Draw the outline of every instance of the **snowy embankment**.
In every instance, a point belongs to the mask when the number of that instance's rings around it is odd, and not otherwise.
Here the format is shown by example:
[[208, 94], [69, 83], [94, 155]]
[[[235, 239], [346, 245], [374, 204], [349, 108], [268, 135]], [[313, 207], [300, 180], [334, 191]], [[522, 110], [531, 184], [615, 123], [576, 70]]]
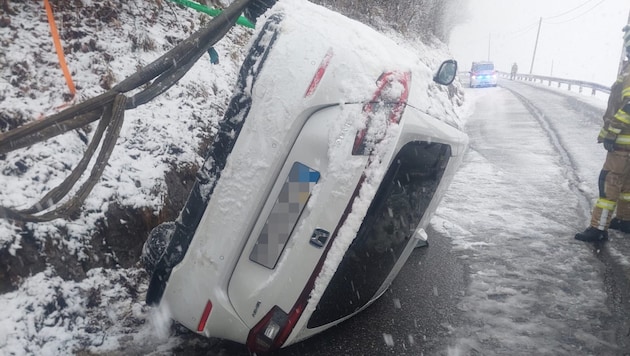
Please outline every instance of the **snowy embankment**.
[[[173, 218], [173, 206], [169, 180], [184, 180], [174, 172], [182, 172], [190, 178], [203, 159], [200, 153], [211, 137], [228, 101], [252, 31], [235, 27], [216, 47], [221, 62], [213, 66], [205, 54], [182, 80], [156, 99], [136, 109], [127, 111], [121, 133], [103, 176], [86, 201], [80, 215], [74, 220], [58, 219], [48, 223], [21, 223], [0, 219], [0, 294], [0, 301], [5, 307], [0, 310], [0, 353], [53, 355], [85, 352], [100, 353], [115, 350], [169, 349], [180, 342], [173, 334], [167, 319], [144, 304], [147, 276], [137, 262], [140, 246], [148, 231], [134, 226], [140, 223], [149, 228], [161, 221]], [[161, 55], [208, 21], [207, 17], [165, 2], [117, 2], [86, 0], [54, 7], [69, 67], [77, 89], [77, 97], [69, 104], [78, 103], [102, 93]], [[2, 14], [4, 27], [0, 27], [0, 39], [5, 50], [0, 55], [0, 129], [4, 131], [62, 110], [69, 92], [58, 64], [44, 10], [39, 3], [11, 1], [15, 14]], [[81, 158], [95, 128], [75, 130], [42, 143], [0, 156], [0, 206], [28, 208], [64, 180]], [[395, 33], [386, 34], [413, 51], [430, 67], [435, 68], [449, 56], [441, 43], [409, 42]], [[459, 87], [437, 88], [430, 95], [429, 111], [437, 116], [450, 115], [454, 103], [460, 105], [463, 100]], [[126, 234], [112, 233], [114, 224], [119, 231], [127, 226]]]
[[[243, 53], [251, 31], [237, 27], [215, 46], [221, 62], [213, 66], [205, 54], [182, 80], [154, 101], [125, 113], [125, 121], [116, 147], [101, 180], [89, 196], [79, 217], [75, 220], [58, 219], [49, 223], [25, 224], [0, 219], [1, 291], [17, 289], [0, 296], [4, 308], [0, 312], [0, 353], [65, 354], [91, 346], [107, 349], [117, 348], [122, 336], [141, 332], [138, 327], [147, 323], [147, 308], [143, 302], [147, 277], [137, 265], [121, 269], [119, 258], [108, 243], [121, 245], [147, 236], [122, 235], [119, 241], [112, 241], [106, 236], [99, 241], [93, 236], [107, 232], [108, 223], [106, 215], [112, 206], [144, 209], [153, 220], [159, 217], [167, 199], [167, 172], [201, 164], [200, 148], [209, 138], [229, 99]], [[201, 26], [207, 17], [164, 2], [108, 2], [87, 1], [54, 7], [69, 67], [77, 89], [75, 104], [100, 94], [157, 58]], [[69, 92], [60, 69], [43, 7], [37, 2], [11, 3], [15, 14], [3, 16], [10, 19], [10, 26], [0, 28], [3, 47], [0, 89], [2, 128], [29, 121], [60, 111]], [[87, 145], [81, 138], [92, 136], [95, 123], [92, 128], [72, 131], [43, 143], [9, 153], [0, 162], [0, 184], [5, 188], [0, 193], [0, 201], [3, 206], [22, 208], [28, 207], [61, 182], [80, 159]], [[32, 277], [22, 279], [14, 273], [20, 268]]]

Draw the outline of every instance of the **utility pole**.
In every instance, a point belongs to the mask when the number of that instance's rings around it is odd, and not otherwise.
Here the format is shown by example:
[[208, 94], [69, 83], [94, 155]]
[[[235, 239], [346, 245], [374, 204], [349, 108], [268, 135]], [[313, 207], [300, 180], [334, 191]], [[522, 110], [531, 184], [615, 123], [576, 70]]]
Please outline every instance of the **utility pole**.
[[488, 47], [488, 51], [487, 60], [490, 61], [490, 56], [491, 40], [491, 35], [489, 32]]
[[538, 42], [541, 28], [542, 20], [542, 16], [539, 21], [538, 29], [537, 33], [536, 40], [534, 48], [533, 55], [530, 68], [529, 74], [531, 75], [532, 73], [535, 59]]

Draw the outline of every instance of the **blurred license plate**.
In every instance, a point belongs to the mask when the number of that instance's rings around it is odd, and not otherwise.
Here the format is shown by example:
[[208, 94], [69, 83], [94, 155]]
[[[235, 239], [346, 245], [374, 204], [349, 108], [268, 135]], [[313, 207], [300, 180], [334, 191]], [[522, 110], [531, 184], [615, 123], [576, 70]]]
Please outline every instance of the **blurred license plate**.
[[313, 188], [320, 178], [320, 173], [301, 163], [295, 161], [266, 222], [249, 257], [253, 261], [271, 269], [275, 268], [275, 266], [282, 252], [298, 221], [300, 216], [310, 197]]

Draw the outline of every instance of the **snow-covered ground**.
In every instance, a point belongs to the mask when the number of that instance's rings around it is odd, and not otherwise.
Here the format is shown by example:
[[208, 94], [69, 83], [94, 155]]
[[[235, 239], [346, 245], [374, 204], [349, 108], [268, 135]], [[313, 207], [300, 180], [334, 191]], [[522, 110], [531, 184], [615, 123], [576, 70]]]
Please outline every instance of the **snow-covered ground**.
[[[466, 130], [471, 140], [471, 146], [464, 163], [432, 222], [434, 228], [452, 239], [453, 248], [470, 268], [470, 283], [458, 306], [464, 316], [464, 326], [455, 330], [452, 351], [455, 355], [481, 354], [486, 355], [526, 355], [625, 354], [615, 333], [624, 332], [623, 319], [604, 285], [605, 267], [598, 258], [599, 250], [573, 239], [573, 235], [588, 226], [592, 204], [597, 196], [597, 178], [606, 153], [596, 141], [606, 103], [600, 99], [541, 86], [503, 80], [500, 88], [465, 91], [469, 102], [475, 102], [474, 113], [467, 118]], [[610, 242], [603, 247], [619, 266], [628, 266], [628, 240], [626, 236], [614, 233]]]
[[[144, 207], [156, 217], [161, 211], [166, 195], [165, 173], [178, 167], [201, 164], [200, 145], [212, 134], [229, 100], [251, 31], [237, 26], [215, 46], [221, 62], [213, 66], [205, 54], [182, 80], [157, 99], [126, 113], [120, 137], [101, 180], [89, 196], [79, 217], [75, 220], [58, 219], [51, 222], [24, 225], [0, 218], [0, 248], [31, 269], [33, 276], [17, 281], [18, 289], [1, 295], [0, 328], [0, 354], [32, 354], [49, 355], [70, 354], [79, 350], [115, 350], [124, 344], [169, 345], [168, 338], [156, 343], [152, 341], [155, 335], [168, 335], [168, 323], [153, 314], [144, 304], [147, 276], [138, 265], [126, 269], [119, 267], [90, 269], [85, 267], [100, 262], [92, 251], [103, 246], [93, 246], [92, 238], [110, 206]], [[179, 7], [169, 2], [108, 2], [84, 1], [64, 4], [64, 16], [58, 13], [56, 17], [66, 51], [66, 58], [77, 89], [76, 103], [98, 95], [157, 58], [208, 21], [207, 15]], [[44, 10], [40, 2], [9, 2], [17, 14], [8, 16], [12, 25], [0, 28], [3, 50], [0, 54], [0, 103], [2, 119], [23, 117], [28, 121], [60, 111], [69, 92], [58, 64]], [[0, 205], [26, 209], [63, 180], [83, 154], [86, 146], [77, 132], [72, 131], [41, 144], [9, 153], [0, 161]], [[76, 268], [85, 270], [85, 278], [63, 279], [49, 262], [40, 273], [41, 266], [27, 266], [35, 257], [27, 259], [21, 255], [27, 234], [23, 231], [30, 231], [39, 249], [40, 258], [56, 258], [50, 250], [57, 250]], [[94, 129], [81, 133], [90, 137]], [[116, 256], [110, 253], [106, 258], [116, 260]]]
[[[604, 153], [595, 140], [605, 101], [571, 93], [568, 100], [527, 85], [505, 82], [505, 88], [466, 90], [466, 105], [458, 110], [471, 138], [471, 149], [431, 224], [436, 231], [451, 238], [453, 249], [471, 268], [470, 284], [459, 306], [469, 323], [453, 329], [453, 341], [443, 347], [445, 355], [487, 354], [611, 354], [617, 351], [602, 321], [609, 316], [600, 268], [590, 248], [573, 240], [573, 234], [585, 227]], [[92, 233], [111, 203], [132, 207], [145, 206], [157, 215], [164, 201], [165, 173], [174, 165], [201, 164], [197, 146], [214, 130], [230, 96], [251, 31], [237, 27], [216, 46], [221, 63], [212, 66], [205, 55], [181, 81], [158, 99], [127, 113], [121, 136], [103, 178], [87, 200], [79, 219], [21, 226], [0, 218], [0, 247], [16, 256], [24, 243], [23, 228], [32, 230], [37, 241], [51, 240], [59, 249], [79, 260], [88, 259]], [[148, 278], [138, 265], [127, 268], [93, 268], [85, 271], [85, 278], [64, 279], [50, 266], [18, 282], [18, 288], [0, 296], [0, 354], [45, 355], [118, 352], [167, 354], [182, 342], [165, 314], [144, 304]], [[75, 15], [57, 24], [86, 32], [86, 37], [72, 39], [79, 46], [95, 38], [97, 50], [73, 51], [66, 57], [79, 89], [79, 102], [103, 92], [102, 79], [112, 77], [115, 84], [157, 57], [198, 27], [205, 16], [162, 2], [121, 3], [115, 7], [116, 20]], [[57, 63], [42, 9], [37, 3], [19, 4], [18, 14], [11, 17], [12, 27], [0, 27], [0, 40], [10, 48], [1, 54], [0, 115], [34, 118], [55, 112], [67, 90]], [[9, 154], [0, 163], [0, 186], [0, 202], [2, 206], [26, 207], [60, 182], [79, 159], [86, 145], [73, 131], [43, 144]], [[414, 51], [428, 67], [434, 68], [448, 55], [439, 43], [424, 44], [387, 33], [390, 38]], [[445, 92], [435, 97], [429, 110], [437, 114], [452, 112]], [[627, 251], [613, 243], [626, 241], [618, 235], [608, 247], [623, 265]], [[535, 102], [526, 110], [509, 88]], [[583, 109], [568, 113], [566, 101]], [[96, 2], [83, 1], [86, 7], [98, 8]], [[99, 21], [99, 27], [87, 26], [88, 21]], [[132, 43], [147, 43], [143, 51]], [[537, 120], [527, 115], [535, 111]], [[16, 175], [22, 165], [28, 168]]]
[[[124, 206], [145, 206], [156, 212], [163, 204], [165, 191], [164, 172], [171, 169], [171, 165], [198, 164], [202, 161], [197, 152], [202, 140], [210, 135], [230, 96], [249, 31], [237, 27], [216, 46], [221, 59], [219, 65], [211, 65], [207, 54], [191, 69], [185, 77], [157, 100], [127, 112], [123, 128], [101, 183], [96, 186], [85, 203], [84, 213], [76, 220], [29, 225], [37, 238], [54, 235], [56, 231], [67, 230], [72, 240], [57, 239], [73, 254], [81, 253], [97, 221], [112, 201]], [[99, 13], [99, 6], [86, 1], [84, 6], [69, 14], [57, 25], [62, 31], [79, 33], [64, 41], [65, 47], [78, 48], [65, 55], [78, 91], [74, 102], [81, 102], [97, 95], [151, 62], [199, 27], [204, 16], [183, 10], [168, 2], [159, 7], [154, 3], [140, 5], [132, 2], [124, 2], [106, 11], [116, 14], [113, 19], [103, 17], [97, 25], [92, 24], [96, 19], [81, 16], [80, 11]], [[31, 120], [55, 113], [65, 106], [64, 98], [69, 92], [59, 68], [47, 21], [38, 3], [20, 4], [18, 14], [11, 17], [12, 27], [0, 28], [0, 35], [8, 49], [2, 53], [2, 80], [0, 84], [3, 115]], [[33, 204], [46, 192], [60, 183], [80, 159], [86, 145], [74, 131], [28, 149], [9, 153], [3, 161], [2, 185], [7, 187], [0, 197], [3, 206], [25, 208]], [[13, 245], [12, 250], [19, 249], [21, 238], [18, 226], [0, 218], [0, 246]]]

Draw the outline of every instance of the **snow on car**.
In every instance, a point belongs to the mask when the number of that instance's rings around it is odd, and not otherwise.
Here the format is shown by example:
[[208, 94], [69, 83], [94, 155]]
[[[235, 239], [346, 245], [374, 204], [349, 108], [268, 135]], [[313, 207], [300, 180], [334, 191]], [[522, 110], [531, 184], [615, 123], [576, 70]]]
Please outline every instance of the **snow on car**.
[[456, 61], [445, 61], [435, 74], [418, 57], [367, 26], [309, 2], [285, 1], [277, 4], [261, 18], [242, 67], [235, 92], [185, 207], [176, 222], [164, 223], [153, 230], [145, 245], [143, 258], [152, 276], [146, 302], [165, 306], [174, 320], [201, 334], [246, 344], [251, 352], [264, 353], [302, 340], [326, 329], [363, 310], [384, 293], [419, 241], [426, 240], [425, 228], [462, 157], [468, 138], [452, 120], [428, 115], [430, 86], [451, 84], [456, 72]]

